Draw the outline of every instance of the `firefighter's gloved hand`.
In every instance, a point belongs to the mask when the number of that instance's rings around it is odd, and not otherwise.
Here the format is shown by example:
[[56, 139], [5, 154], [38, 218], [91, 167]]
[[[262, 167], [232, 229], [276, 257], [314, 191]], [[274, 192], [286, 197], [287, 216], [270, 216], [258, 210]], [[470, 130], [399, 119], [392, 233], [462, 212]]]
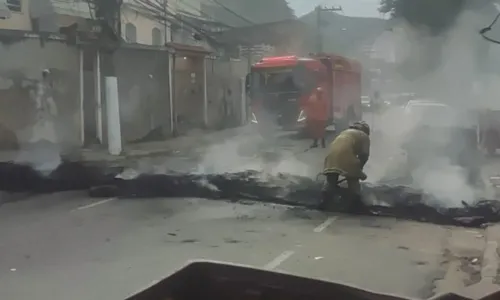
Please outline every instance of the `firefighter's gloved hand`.
[[360, 180], [363, 181], [365, 181], [367, 179], [367, 175], [363, 172], [361, 172]]

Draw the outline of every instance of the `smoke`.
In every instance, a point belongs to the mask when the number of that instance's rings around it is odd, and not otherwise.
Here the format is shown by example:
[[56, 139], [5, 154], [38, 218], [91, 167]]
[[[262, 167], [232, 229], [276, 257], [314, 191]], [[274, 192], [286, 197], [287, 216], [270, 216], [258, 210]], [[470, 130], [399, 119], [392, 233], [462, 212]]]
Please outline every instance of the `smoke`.
[[[42, 78], [42, 81], [36, 83], [35, 89], [31, 93], [31, 97], [36, 109], [34, 123], [28, 130], [18, 133], [18, 139], [24, 135], [22, 139], [25, 143], [21, 143], [19, 152], [14, 162], [32, 165], [31, 166], [41, 173], [48, 174], [57, 168], [61, 162], [61, 149], [60, 140], [67, 136], [67, 132], [61, 124], [58, 124], [57, 119], [59, 112], [58, 108], [51, 91], [47, 92], [47, 85]], [[47, 70], [43, 70], [44, 77], [51, 73]]]
[[40, 173], [48, 175], [53, 171], [60, 165], [62, 161], [61, 156], [61, 150], [58, 144], [45, 140], [41, 140], [22, 146], [14, 160], [14, 162], [22, 164], [27, 164], [31, 166]]
[[[280, 138], [272, 135], [265, 137], [257, 133], [254, 133], [236, 137], [210, 147], [206, 150], [200, 163], [199, 163], [197, 172], [202, 174], [225, 173], [239, 172], [253, 170], [258, 171], [260, 181], [272, 184], [273, 186], [280, 187], [282, 197], [286, 197], [291, 191], [295, 183], [290, 181], [290, 175], [282, 180], [279, 174], [295, 175], [314, 178], [321, 169], [317, 162], [322, 160], [316, 156], [304, 155], [304, 157], [297, 156], [304, 153], [304, 148], [300, 144], [288, 150], [280, 144]], [[203, 182], [199, 183], [203, 185], [207, 184]], [[312, 158], [308, 162], [307, 158]]]
[[[474, 128], [478, 123], [476, 111], [487, 108], [494, 108], [499, 90], [498, 84], [500, 77], [485, 72], [481, 68], [481, 56], [487, 55], [488, 51], [481, 52], [486, 47], [478, 32], [488, 21], [480, 15], [472, 11], [463, 11], [454, 26], [439, 36], [431, 36], [425, 28], [417, 28], [405, 25], [403, 34], [399, 35], [400, 40], [395, 47], [400, 50], [399, 56], [400, 74], [411, 74], [413, 81], [401, 77], [396, 80], [403, 91], [416, 93], [418, 99], [437, 101], [449, 105], [452, 109], [447, 111], [442, 107], [430, 107], [428, 113], [408, 114], [401, 107], [389, 109], [374, 118], [373, 130], [379, 133], [380, 140], [373, 140], [371, 165], [367, 171], [369, 178], [374, 182], [389, 181], [406, 175], [411, 177], [411, 184], [429, 194], [445, 206], [461, 206], [462, 201], [469, 203], [474, 201], [478, 192], [476, 186], [470, 183], [467, 171], [478, 166], [478, 154], [475, 148], [464, 148], [466, 144], [476, 137]], [[445, 145], [449, 145], [445, 154], [437, 151]], [[456, 130], [442, 130], [437, 128], [453, 128]]]
[[282, 145], [279, 145], [279, 138], [265, 138], [257, 133], [249, 133], [229, 139], [221, 143], [213, 145], [206, 149], [198, 166], [197, 173], [215, 173], [238, 172], [250, 170], [262, 171], [264, 175], [276, 175], [280, 173], [284, 173], [303, 176], [312, 176], [317, 174], [320, 169], [315, 169], [312, 165], [297, 159], [296, 154], [297, 149], [283, 150]]
[[448, 207], [458, 207], [462, 206], [462, 201], [468, 203], [474, 202], [476, 195], [474, 188], [469, 185], [466, 179], [466, 170], [459, 166], [453, 164], [445, 158], [441, 158], [437, 157], [428, 161], [428, 163], [418, 167], [412, 172], [412, 178], [414, 179], [417, 188], [421, 188], [428, 194], [434, 197], [434, 199]]

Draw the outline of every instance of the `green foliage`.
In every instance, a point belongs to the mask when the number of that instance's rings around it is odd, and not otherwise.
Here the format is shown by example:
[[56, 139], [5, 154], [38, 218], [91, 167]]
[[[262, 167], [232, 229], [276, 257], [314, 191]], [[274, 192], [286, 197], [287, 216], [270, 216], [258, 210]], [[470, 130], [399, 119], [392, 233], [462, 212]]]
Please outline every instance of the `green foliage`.
[[390, 15], [393, 19], [404, 19], [414, 26], [425, 26], [430, 29], [431, 33], [438, 34], [446, 30], [453, 25], [460, 13], [465, 10], [472, 10], [480, 13], [486, 17], [494, 17], [497, 11], [492, 4], [500, 2], [497, 0], [380, 0], [379, 12]]
[[[381, 0], [379, 10], [382, 13], [388, 14], [394, 19], [404, 20], [408, 22], [416, 28], [425, 27], [433, 34], [440, 34], [452, 27], [460, 14], [465, 11], [473, 11], [484, 20], [484, 26], [488, 26], [499, 11], [492, 4], [500, 2], [497, 0]], [[400, 74], [409, 79], [414, 79], [427, 74], [440, 66], [441, 60], [447, 56], [447, 53], [443, 53], [441, 45], [428, 45], [425, 54], [420, 57], [409, 57], [407, 61], [401, 63], [398, 68]], [[489, 66], [488, 51], [491, 44], [485, 41], [477, 42], [475, 51], [477, 59], [476, 71], [489, 72], [490, 70]]]
[[[425, 26], [429, 28], [431, 32], [437, 34], [449, 28], [455, 21], [460, 12], [465, 8], [466, 0], [381, 0], [379, 10], [381, 13], [388, 14], [393, 18], [400, 18], [405, 20], [415, 26]], [[475, 0], [479, 2], [483, 0]]]

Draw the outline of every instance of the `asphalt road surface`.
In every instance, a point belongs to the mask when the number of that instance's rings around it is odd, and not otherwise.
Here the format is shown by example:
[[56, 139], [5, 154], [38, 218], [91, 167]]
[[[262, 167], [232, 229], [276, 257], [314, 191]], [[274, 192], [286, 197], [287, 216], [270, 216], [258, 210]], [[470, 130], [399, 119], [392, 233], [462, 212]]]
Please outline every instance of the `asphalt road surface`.
[[[188, 261], [195, 259], [209, 259], [243, 264], [315, 278], [340, 281], [378, 292], [393, 293], [416, 298], [427, 298], [435, 293], [451, 291], [474, 296], [496, 289], [498, 265], [497, 253], [500, 231], [497, 227], [475, 230], [411, 222], [386, 218], [348, 216], [300, 210], [288, 207], [250, 203], [237, 204], [199, 199], [91, 199], [82, 193], [57, 193], [5, 204], [0, 207], [0, 299], [12, 300], [37, 299], [46, 300], [69, 299], [121, 299], [174, 272]], [[182, 171], [238, 171], [251, 167], [313, 175], [320, 168], [315, 164], [324, 157], [323, 148], [306, 151], [309, 141], [297, 141], [285, 138], [271, 144], [246, 137], [209, 148], [202, 159], [185, 157], [145, 159], [132, 165], [140, 171], [160, 172], [167, 168]], [[273, 146], [281, 149], [279, 157], [272, 155]]]
[[328, 215], [319, 212], [298, 210], [287, 207], [257, 204], [237, 204], [196, 199], [149, 199], [145, 200], [89, 199], [79, 193], [59, 193], [3, 205], [0, 211], [0, 299], [120, 299], [171, 273], [192, 259], [210, 259], [244, 264], [306, 276], [330, 280], [338, 280], [380, 292], [394, 293], [420, 298], [426, 298], [436, 292], [460, 288], [467, 284], [478, 282], [487, 238], [483, 230], [469, 230], [381, 218]]

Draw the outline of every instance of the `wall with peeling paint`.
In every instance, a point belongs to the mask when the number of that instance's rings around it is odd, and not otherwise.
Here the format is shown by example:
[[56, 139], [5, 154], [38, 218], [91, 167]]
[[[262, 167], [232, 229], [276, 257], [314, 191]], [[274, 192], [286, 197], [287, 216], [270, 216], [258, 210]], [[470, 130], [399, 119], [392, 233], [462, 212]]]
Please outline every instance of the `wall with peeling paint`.
[[203, 66], [204, 60], [203, 56], [195, 55], [190, 55], [190, 53], [177, 53], [175, 60], [174, 79], [175, 97], [175, 110], [177, 118], [177, 129], [178, 133], [183, 134], [191, 130], [204, 127], [204, 115], [203, 111], [204, 89], [204, 85]]
[[208, 104], [209, 126], [213, 128], [230, 127], [239, 125], [241, 121], [241, 106], [246, 104], [244, 99], [242, 99], [242, 84], [241, 80], [245, 77], [248, 72], [248, 62], [244, 59], [233, 60], [207, 59], [207, 88]]
[[122, 138], [125, 143], [139, 139], [143, 137], [153, 130], [159, 128], [167, 135], [171, 132], [170, 125], [170, 113], [168, 79], [168, 70], [167, 65], [168, 55], [167, 51], [143, 49], [120, 48], [114, 55], [115, 66], [118, 79]]
[[38, 38], [25, 38], [9, 44], [0, 44], [0, 128], [0, 149], [10, 149], [20, 147], [11, 141], [14, 137], [20, 145], [42, 139], [34, 128], [37, 122], [37, 93], [40, 89], [36, 87], [42, 81], [42, 71], [46, 69], [50, 70], [50, 74], [46, 80], [57, 108], [57, 113], [53, 118], [54, 125], [58, 142], [62, 148], [68, 148], [79, 146], [80, 142], [79, 91], [79, 58], [78, 49], [69, 46], [59, 41], [46, 41], [42, 44]]

